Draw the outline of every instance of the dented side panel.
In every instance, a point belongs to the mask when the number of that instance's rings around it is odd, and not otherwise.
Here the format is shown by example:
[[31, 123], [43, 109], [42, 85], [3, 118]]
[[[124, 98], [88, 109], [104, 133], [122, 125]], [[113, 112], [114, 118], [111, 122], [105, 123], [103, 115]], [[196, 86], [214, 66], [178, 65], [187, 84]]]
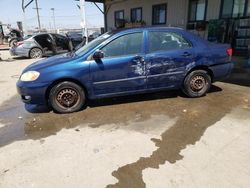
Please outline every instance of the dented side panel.
[[[185, 76], [186, 70], [188, 66], [194, 62], [194, 53], [193, 49], [185, 49], [187, 50], [182, 50], [167, 52], [161, 52], [152, 54], [148, 54], [146, 57], [147, 79], [147, 86], [149, 89], [154, 88], [176, 88], [180, 86]], [[187, 52], [191, 55], [189, 57], [185, 57], [181, 55], [185, 53]]]

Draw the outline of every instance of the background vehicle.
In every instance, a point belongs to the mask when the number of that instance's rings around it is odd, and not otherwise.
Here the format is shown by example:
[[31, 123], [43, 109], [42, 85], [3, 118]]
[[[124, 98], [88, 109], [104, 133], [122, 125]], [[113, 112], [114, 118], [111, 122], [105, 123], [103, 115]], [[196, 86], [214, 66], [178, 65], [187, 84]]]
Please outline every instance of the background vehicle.
[[[81, 32], [69, 32], [65, 35], [67, 36], [71, 39], [72, 43], [73, 46], [76, 50], [80, 48], [86, 44], [86, 37], [83, 36]], [[101, 33], [96, 32], [92, 33], [92, 34], [88, 36], [88, 42], [90, 42], [101, 35], [99, 34]]]
[[204, 40], [193, 34], [177, 28], [160, 28], [137, 28], [129, 29], [107, 33], [92, 41], [73, 53], [57, 56], [40, 61], [26, 68], [17, 84], [18, 91], [25, 103], [34, 104], [48, 104], [56, 111], [62, 113], [66, 113], [78, 111], [86, 104], [86, 99], [96, 99], [106, 97], [125, 95], [163, 90], [180, 89], [189, 97], [202, 97], [208, 92], [212, 83], [226, 77], [231, 73], [233, 66], [231, 61], [232, 51], [230, 45], [212, 44]]
[[75, 47], [79, 45], [83, 40], [83, 37], [81, 32], [68, 32], [66, 35], [69, 37], [72, 42], [73, 47]]
[[22, 32], [16, 29], [14, 29], [10, 28], [10, 33], [6, 35], [6, 39], [8, 40], [9, 46], [9, 47], [13, 47], [18, 41], [22, 41], [23, 39], [23, 37]]
[[72, 51], [73, 48], [70, 39], [62, 35], [50, 33], [46, 33], [42, 34], [38, 34], [31, 37], [23, 41], [17, 42], [10, 50], [11, 55], [28, 57], [31, 58], [40, 58], [44, 56], [53, 55], [67, 52]]

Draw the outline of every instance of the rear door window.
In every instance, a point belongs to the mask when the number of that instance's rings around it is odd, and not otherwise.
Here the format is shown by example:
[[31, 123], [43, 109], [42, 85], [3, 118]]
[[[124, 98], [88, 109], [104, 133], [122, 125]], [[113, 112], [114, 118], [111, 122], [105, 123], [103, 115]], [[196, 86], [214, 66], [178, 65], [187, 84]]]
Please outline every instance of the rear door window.
[[159, 51], [167, 51], [184, 49], [191, 48], [192, 46], [190, 42], [180, 35], [172, 32], [168, 32], [152, 31], [153, 32], [149, 32], [148, 39], [148, 49], [149, 53], [151, 53]]
[[34, 37], [34, 38], [39, 45], [43, 48], [50, 48], [52, 40], [50, 36], [47, 34], [40, 34], [42, 35], [38, 35]]
[[57, 46], [63, 48], [61, 49], [65, 49], [65, 50], [69, 48], [69, 46], [68, 42], [69, 42], [67, 37], [61, 36], [62, 35], [53, 34], [53, 36], [55, 40]]

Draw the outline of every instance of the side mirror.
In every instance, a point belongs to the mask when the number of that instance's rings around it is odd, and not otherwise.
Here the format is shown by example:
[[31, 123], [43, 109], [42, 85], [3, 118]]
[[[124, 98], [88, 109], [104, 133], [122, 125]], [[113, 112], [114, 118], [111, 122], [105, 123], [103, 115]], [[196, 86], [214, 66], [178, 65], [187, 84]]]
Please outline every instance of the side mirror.
[[96, 51], [93, 55], [93, 59], [95, 60], [99, 60], [103, 58], [104, 58], [104, 53], [101, 51], [100, 50]]

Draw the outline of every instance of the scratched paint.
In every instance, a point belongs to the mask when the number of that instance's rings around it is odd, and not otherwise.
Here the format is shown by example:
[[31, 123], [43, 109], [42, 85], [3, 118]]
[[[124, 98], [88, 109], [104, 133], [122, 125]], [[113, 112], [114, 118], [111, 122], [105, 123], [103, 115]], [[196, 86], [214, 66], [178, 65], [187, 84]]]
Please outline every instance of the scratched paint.
[[135, 65], [132, 65], [133, 68], [134, 66], [134, 73], [139, 75], [140, 76], [146, 75], [145, 74], [145, 68], [144, 63], [139, 60], [134, 61]]

